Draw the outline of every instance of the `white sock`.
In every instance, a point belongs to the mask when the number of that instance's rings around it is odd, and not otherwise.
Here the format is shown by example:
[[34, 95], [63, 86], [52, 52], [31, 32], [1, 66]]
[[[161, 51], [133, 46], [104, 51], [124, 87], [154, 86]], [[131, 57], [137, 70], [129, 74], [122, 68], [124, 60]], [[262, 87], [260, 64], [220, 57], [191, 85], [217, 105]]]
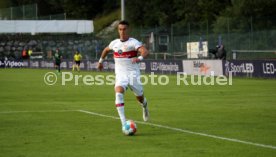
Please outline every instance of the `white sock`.
[[118, 113], [123, 127], [124, 123], [125, 125], [126, 120], [124, 110], [124, 95], [121, 93], [116, 93], [116, 98], [115, 102]]

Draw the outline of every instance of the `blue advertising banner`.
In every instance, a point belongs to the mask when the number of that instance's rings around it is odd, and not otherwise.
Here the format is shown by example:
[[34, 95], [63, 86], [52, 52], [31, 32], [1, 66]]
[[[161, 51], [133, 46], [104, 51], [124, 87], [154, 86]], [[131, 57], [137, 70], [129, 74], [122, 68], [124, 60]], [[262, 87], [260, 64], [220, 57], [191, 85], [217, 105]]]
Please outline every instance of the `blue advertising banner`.
[[[223, 61], [222, 64], [223, 74], [228, 76], [231, 71], [232, 75], [233, 76], [260, 77], [269, 78], [276, 78], [276, 60], [232, 60], [228, 61]], [[162, 74], [174, 74], [178, 72], [183, 72], [184, 67], [189, 69], [188, 65], [184, 65], [182, 60], [144, 60], [143, 62], [139, 63], [141, 72], [151, 73], [152, 72]], [[5, 59], [7, 60], [0, 60], [0, 68], [43, 68], [54, 69], [54, 64], [52, 60], [11, 60]], [[89, 70], [96, 71], [97, 69], [98, 60], [83, 60], [80, 66], [82, 70]], [[103, 64], [104, 64], [104, 71], [114, 71], [115, 65], [114, 60], [105, 60]], [[72, 69], [72, 65], [75, 64], [70, 60], [63, 60], [61, 64], [61, 69]]]
[[[182, 60], [145, 60], [139, 63], [140, 69], [142, 72], [151, 73], [151, 72], [163, 74], [174, 74], [178, 72], [183, 72], [183, 65]], [[37, 68], [43, 68], [54, 69], [54, 64], [53, 60], [36, 60], [16, 61], [7, 60], [5, 61], [1, 61], [0, 64], [1, 67], [9, 67], [13, 68], [16, 67]], [[97, 69], [98, 60], [83, 60], [80, 65], [81, 69], [84, 70], [89, 70], [96, 71]], [[114, 60], [105, 60], [103, 63], [104, 67], [103, 71], [114, 71], [115, 67], [115, 65]], [[72, 60], [63, 60], [61, 63], [61, 68], [64, 69], [72, 69], [73, 64], [74, 64]]]
[[0, 67], [3, 68], [21, 68], [25, 66], [25, 62], [17, 60], [11, 60], [5, 59], [7, 60], [0, 60]]
[[[163, 74], [174, 74], [178, 72], [183, 72], [183, 64], [181, 60], [164, 60], [166, 61], [160, 60], [145, 60], [139, 63], [140, 69], [143, 72], [149, 73], [153, 72]], [[105, 72], [106, 71], [114, 71], [115, 67], [115, 64], [113, 60], [107, 60], [103, 62]], [[87, 68], [85, 69], [90, 70], [98, 70], [96, 69], [98, 62], [98, 60], [88, 60], [90, 61], [86, 61]]]
[[238, 76], [255, 77], [274, 78], [276, 78], [276, 60], [233, 60], [229, 61], [223, 61], [223, 71], [224, 75], [228, 75], [231, 71], [233, 76]]
[[176, 74], [178, 72], [183, 72], [183, 65], [182, 60], [145, 60], [145, 66], [146, 64], [145, 72], [147, 73], [156, 72], [154, 73], [169, 74]]

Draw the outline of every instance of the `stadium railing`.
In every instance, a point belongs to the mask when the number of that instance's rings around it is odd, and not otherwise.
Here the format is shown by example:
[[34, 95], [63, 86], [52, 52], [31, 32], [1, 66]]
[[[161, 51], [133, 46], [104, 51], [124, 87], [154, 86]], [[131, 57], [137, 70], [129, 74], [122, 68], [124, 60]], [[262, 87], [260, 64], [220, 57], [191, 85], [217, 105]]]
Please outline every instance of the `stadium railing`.
[[243, 60], [247, 59], [251, 60], [262, 59], [276, 59], [276, 50], [232, 50], [231, 53], [231, 59], [236, 60]]

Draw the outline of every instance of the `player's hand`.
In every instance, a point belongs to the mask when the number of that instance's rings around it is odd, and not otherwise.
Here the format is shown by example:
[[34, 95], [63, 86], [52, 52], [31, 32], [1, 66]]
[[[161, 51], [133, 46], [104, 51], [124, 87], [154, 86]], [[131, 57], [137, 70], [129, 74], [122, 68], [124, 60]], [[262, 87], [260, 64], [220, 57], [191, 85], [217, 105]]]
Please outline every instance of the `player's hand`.
[[102, 71], [103, 67], [103, 64], [102, 63], [98, 63], [97, 68], [98, 70]]
[[132, 58], [132, 63], [135, 64], [133, 63], [138, 63], [142, 61], [138, 58]]

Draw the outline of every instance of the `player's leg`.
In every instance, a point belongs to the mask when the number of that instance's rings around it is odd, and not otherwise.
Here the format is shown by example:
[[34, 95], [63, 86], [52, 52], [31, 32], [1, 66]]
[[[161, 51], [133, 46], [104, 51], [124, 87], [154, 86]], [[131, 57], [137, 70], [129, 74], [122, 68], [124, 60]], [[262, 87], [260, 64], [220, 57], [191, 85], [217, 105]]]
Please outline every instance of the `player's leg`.
[[145, 95], [140, 95], [142, 96], [136, 96], [137, 101], [143, 106], [147, 104], [147, 101], [145, 97], [143, 96]]
[[73, 63], [72, 67], [72, 71], [76, 70], [75, 69], [75, 63]]
[[143, 113], [143, 119], [144, 121], [148, 121], [149, 120], [149, 116], [148, 103], [145, 97], [143, 96], [145, 95], [140, 95], [142, 96], [136, 96], [136, 98], [142, 107]]
[[60, 72], [58, 70], [58, 63], [55, 63], [55, 66], [56, 72]]
[[80, 61], [78, 61], [77, 66], [77, 70], [79, 73], [80, 69]]
[[118, 113], [121, 121], [122, 127], [122, 129], [123, 133], [125, 129], [124, 128], [126, 121], [126, 119], [124, 107], [125, 104], [124, 99], [124, 92], [126, 91], [128, 83], [128, 80], [125, 74], [123, 73], [116, 73], [115, 71], [116, 75], [115, 90], [115, 95], [116, 99], [115, 102]]
[[124, 93], [125, 89], [121, 86], [115, 86], [115, 104], [120, 118], [122, 126], [124, 126], [124, 125], [126, 121], [126, 119], [124, 109]]
[[148, 104], [146, 98], [144, 97], [143, 88], [142, 83], [141, 85], [140, 77], [138, 77], [133, 80], [133, 84], [130, 84], [129, 86], [130, 88], [134, 93], [136, 97], [136, 98], [141, 106], [143, 111], [143, 119], [144, 121], [148, 121], [149, 119], [149, 115]]
[[60, 74], [61, 69], [60, 62], [58, 65], [58, 71]]

